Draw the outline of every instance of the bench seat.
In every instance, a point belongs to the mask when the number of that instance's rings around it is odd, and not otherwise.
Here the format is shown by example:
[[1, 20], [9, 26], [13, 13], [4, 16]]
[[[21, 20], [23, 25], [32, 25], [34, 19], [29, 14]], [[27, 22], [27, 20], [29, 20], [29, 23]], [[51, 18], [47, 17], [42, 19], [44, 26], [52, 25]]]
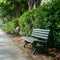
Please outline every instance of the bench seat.
[[42, 40], [32, 37], [22, 36], [22, 39], [28, 42], [33, 44], [34, 41], [41, 43], [45, 43], [43, 44], [47, 43], [47, 39], [46, 41]]

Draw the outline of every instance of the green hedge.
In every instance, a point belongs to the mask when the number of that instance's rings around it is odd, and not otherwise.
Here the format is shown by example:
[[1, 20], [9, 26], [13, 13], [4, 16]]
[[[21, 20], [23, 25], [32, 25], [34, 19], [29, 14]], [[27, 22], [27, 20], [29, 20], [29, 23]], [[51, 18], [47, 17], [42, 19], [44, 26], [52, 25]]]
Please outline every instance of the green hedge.
[[12, 33], [15, 29], [15, 28], [18, 24], [18, 19], [14, 19], [16, 20], [13, 20], [4, 24], [3, 23], [2, 29], [6, 31], [6, 33]]
[[[33, 28], [37, 28], [50, 29], [51, 30], [50, 33], [49, 37], [48, 44], [50, 47], [53, 47], [59, 48], [60, 44], [60, 39], [59, 34], [60, 30], [58, 30], [60, 27], [60, 0], [56, 1], [58, 0], [56, 0], [51, 3], [49, 3], [39, 7], [40, 8], [36, 8], [27, 12], [26, 12], [19, 18], [20, 32], [22, 35], [30, 36], [31, 32]], [[57, 47], [57, 46], [58, 46], [59, 47]]]
[[10, 33], [14, 31], [14, 22], [9, 22], [5, 24], [4, 23], [2, 28], [5, 32], [6, 30], [6, 33]]
[[[42, 11], [39, 10], [41, 9], [35, 9], [24, 13], [19, 19], [20, 30], [23, 36], [24, 35], [30, 36], [31, 32], [33, 28], [45, 28], [43, 29], [48, 28], [48, 25], [49, 23], [46, 24], [46, 19], [44, 19], [46, 16], [46, 12]], [[43, 13], [44, 13], [44, 14], [43, 15]]]

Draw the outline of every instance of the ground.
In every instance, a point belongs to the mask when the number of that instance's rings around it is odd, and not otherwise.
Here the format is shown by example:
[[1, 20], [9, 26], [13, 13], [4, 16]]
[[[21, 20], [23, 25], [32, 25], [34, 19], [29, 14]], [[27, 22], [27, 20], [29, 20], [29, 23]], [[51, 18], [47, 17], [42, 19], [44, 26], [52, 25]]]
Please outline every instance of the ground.
[[27, 57], [32, 59], [30, 60], [60, 60], [60, 51], [58, 52], [56, 52], [55, 48], [53, 48], [51, 49], [52, 48], [48, 49], [49, 52], [50, 50], [49, 55], [45, 55], [45, 54], [38, 53], [35, 55], [33, 55], [32, 49], [32, 45], [31, 44], [27, 45], [27, 48], [24, 48], [24, 45], [25, 41], [21, 39], [21, 36], [16, 36], [11, 34], [7, 34], [10, 39], [21, 49], [22, 49], [24, 55], [25, 54], [27, 56], [29, 56]]
[[11, 42], [13, 41], [9, 38], [8, 37], [0, 28], [0, 60], [29, 60], [31, 59], [27, 57], [29, 56], [25, 56], [22, 50], [23, 49], [18, 48], [14, 43], [15, 42]]

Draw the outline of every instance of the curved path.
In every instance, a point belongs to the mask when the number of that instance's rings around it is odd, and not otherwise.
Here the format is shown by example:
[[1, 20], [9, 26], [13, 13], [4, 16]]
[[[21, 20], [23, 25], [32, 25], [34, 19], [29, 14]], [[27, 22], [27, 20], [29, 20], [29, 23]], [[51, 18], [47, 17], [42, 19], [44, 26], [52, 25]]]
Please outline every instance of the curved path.
[[30, 60], [28, 58], [22, 55], [21, 56], [22, 51], [23, 50], [21, 50], [12, 42], [13, 41], [9, 39], [1, 29], [0, 30], [0, 60]]

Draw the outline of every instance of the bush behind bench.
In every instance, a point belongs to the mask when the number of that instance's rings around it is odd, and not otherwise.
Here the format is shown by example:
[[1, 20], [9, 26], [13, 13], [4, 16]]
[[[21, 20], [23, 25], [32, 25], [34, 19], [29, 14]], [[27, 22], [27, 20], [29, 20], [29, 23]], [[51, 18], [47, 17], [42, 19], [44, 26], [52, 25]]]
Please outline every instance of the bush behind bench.
[[59, 19], [60, 15], [60, 6], [59, 8], [60, 4], [60, 0], [56, 1], [55, 1], [51, 3], [49, 3], [45, 5], [41, 6], [38, 8], [36, 8], [27, 12], [24, 13], [19, 19], [20, 30], [21, 34], [26, 36], [30, 36], [31, 33], [33, 28], [37, 28], [50, 29], [51, 30], [49, 38], [49, 43], [47, 44], [51, 47], [55, 47], [60, 48], [59, 45], [60, 47], [60, 38], [59, 34], [60, 30], [58, 30], [60, 27], [60, 17]]

